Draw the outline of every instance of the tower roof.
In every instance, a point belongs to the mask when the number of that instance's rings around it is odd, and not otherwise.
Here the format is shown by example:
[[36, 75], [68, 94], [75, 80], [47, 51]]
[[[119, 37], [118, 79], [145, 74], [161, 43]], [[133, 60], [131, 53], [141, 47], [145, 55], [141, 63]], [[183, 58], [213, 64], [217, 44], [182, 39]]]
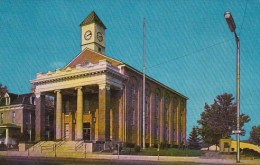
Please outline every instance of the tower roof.
[[92, 11], [83, 21], [80, 25], [81, 26], [90, 24], [95, 22], [96, 23], [100, 25], [106, 29], [106, 27], [94, 11]]

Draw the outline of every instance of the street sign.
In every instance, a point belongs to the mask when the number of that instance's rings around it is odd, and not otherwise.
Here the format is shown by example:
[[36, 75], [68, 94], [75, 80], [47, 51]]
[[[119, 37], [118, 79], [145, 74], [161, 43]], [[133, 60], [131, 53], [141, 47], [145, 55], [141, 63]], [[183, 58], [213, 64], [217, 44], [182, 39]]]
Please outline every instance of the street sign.
[[233, 129], [232, 134], [239, 134], [243, 136], [245, 135], [245, 130], [234, 130]]

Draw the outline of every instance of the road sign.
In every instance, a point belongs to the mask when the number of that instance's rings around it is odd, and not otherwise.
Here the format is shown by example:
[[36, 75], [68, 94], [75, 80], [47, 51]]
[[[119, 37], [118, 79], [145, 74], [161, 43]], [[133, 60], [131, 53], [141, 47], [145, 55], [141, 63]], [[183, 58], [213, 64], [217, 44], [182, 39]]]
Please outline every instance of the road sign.
[[233, 129], [232, 134], [239, 134], [243, 136], [245, 135], [245, 130], [234, 130]]

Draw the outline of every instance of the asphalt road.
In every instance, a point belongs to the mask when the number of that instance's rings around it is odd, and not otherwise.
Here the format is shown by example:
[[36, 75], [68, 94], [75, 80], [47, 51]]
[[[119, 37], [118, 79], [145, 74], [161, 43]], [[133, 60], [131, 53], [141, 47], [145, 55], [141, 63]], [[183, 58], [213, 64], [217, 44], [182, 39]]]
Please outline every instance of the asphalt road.
[[146, 161], [138, 161], [130, 160], [132, 161], [126, 160], [106, 160], [86, 159], [74, 159], [54, 158], [48, 158], [22, 157], [0, 157], [0, 164], [3, 165], [84, 165], [133, 165], [170, 165], [174, 164], [179, 165], [207, 165], [205, 164], [197, 163], [173, 162], [164, 162]]

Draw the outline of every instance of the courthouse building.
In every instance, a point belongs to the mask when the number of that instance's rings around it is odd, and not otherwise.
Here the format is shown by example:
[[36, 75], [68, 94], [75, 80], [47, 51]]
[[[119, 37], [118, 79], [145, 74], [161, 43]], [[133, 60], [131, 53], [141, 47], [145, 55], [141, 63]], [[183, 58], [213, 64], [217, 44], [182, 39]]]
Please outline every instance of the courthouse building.
[[80, 24], [81, 30], [81, 52], [63, 68], [45, 73], [37, 73], [36, 78], [30, 81], [35, 87], [36, 104], [35, 115], [35, 135], [36, 141], [43, 140], [46, 136], [46, 114], [44, 100], [46, 95], [54, 97], [55, 105], [53, 124], [54, 140], [72, 140], [109, 141], [130, 143], [138, 145], [142, 145], [142, 131], [143, 127], [142, 104], [145, 103], [145, 140], [148, 146], [152, 146], [159, 143], [176, 144], [185, 143], [186, 135], [186, 109], [187, 97], [168, 87], [156, 80], [150, 77], [146, 76], [146, 92], [145, 101], [142, 100], [142, 73], [136, 69], [123, 62], [110, 57], [105, 54], [105, 33], [106, 27], [94, 11]]

